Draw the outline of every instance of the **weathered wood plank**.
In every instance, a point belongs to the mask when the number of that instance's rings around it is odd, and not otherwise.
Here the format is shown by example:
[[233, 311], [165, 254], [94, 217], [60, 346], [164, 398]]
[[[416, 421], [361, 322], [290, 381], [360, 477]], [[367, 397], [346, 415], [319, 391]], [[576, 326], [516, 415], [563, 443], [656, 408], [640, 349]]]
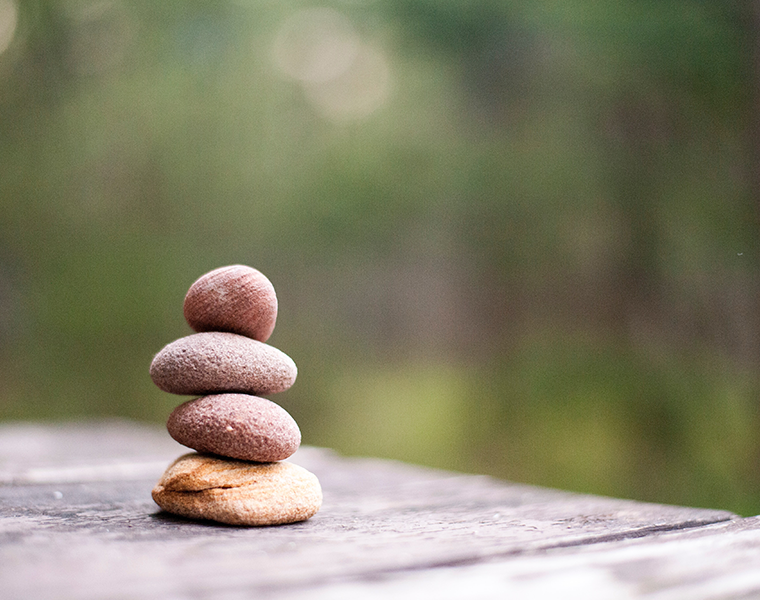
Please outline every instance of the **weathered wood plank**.
[[4, 598], [127, 598], [160, 597], [235, 598], [254, 594], [299, 597], [355, 590], [352, 586], [382, 590], [390, 579], [393, 586], [416, 586], [430, 574], [431, 582], [442, 573], [462, 573], [480, 578], [479, 562], [497, 560], [511, 564], [546, 559], [548, 555], [583, 555], [586, 547], [607, 546], [638, 538], [651, 539], [663, 533], [740, 520], [727, 512], [664, 506], [567, 493], [378, 460], [342, 458], [326, 450], [304, 447], [291, 459], [318, 475], [325, 491], [323, 509], [307, 523], [253, 530], [185, 521], [159, 512], [150, 497], [150, 490], [168, 462], [185, 451], [160, 428], [139, 427], [128, 423], [104, 423], [63, 427], [0, 426], [0, 579]]
[[281, 597], [286, 600], [345, 600], [357, 598], [364, 600], [410, 600], [425, 596], [439, 600], [473, 598], [484, 599], [523, 598], [575, 598], [585, 600], [603, 599], [706, 600], [760, 597], [760, 518], [754, 517], [693, 529], [605, 543], [546, 550], [463, 566], [401, 571], [384, 574], [371, 581], [356, 579], [328, 583], [317, 590], [297, 589], [286, 590]]

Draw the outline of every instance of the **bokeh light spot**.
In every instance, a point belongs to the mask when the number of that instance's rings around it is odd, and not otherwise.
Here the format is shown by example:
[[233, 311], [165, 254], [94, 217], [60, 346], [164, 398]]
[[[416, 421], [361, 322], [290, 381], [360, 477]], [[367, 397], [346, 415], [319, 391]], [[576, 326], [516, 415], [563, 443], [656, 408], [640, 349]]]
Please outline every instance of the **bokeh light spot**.
[[123, 3], [113, 0], [97, 0], [93, 2], [85, 2], [69, 3], [67, 12], [72, 22], [72, 38], [70, 42], [69, 58], [72, 69], [80, 75], [90, 75], [106, 72], [121, 64], [134, 37], [134, 27]]
[[314, 8], [299, 11], [286, 20], [275, 38], [273, 50], [274, 61], [279, 70], [291, 78], [306, 82], [323, 82], [337, 78], [350, 67], [358, 51], [359, 40], [351, 24], [345, 16], [335, 10], [324, 8]]
[[0, 55], [10, 46], [14, 38], [18, 22], [18, 9], [15, 0], [0, 0]]
[[370, 46], [362, 45], [350, 68], [339, 77], [332, 80], [307, 86], [307, 95], [324, 116], [337, 120], [359, 119], [367, 116], [382, 106], [389, 95], [391, 78], [387, 59], [381, 51]]

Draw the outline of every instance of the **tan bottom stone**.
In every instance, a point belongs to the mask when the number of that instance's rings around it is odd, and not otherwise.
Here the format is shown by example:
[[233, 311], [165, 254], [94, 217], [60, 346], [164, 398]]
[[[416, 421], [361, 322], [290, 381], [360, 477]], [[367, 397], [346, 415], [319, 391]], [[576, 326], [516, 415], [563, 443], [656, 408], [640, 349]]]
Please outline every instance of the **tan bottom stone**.
[[321, 488], [317, 477], [305, 469], [289, 462], [257, 463], [227, 459], [194, 453], [190, 453], [179, 458], [168, 468], [152, 492], [153, 499], [161, 508], [171, 513], [194, 519], [206, 519], [234, 525], [251, 525], [258, 526], [291, 523], [305, 520], [313, 516], [319, 510], [322, 500]]

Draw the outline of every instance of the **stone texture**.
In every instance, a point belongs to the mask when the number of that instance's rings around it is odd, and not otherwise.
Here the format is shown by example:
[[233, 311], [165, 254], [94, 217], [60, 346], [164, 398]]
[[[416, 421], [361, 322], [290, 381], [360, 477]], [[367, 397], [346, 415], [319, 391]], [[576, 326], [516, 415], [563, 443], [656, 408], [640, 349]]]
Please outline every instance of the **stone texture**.
[[262, 464], [231, 460], [192, 453], [181, 457], [170, 466], [152, 491], [153, 500], [163, 509], [174, 514], [194, 519], [206, 519], [234, 525], [252, 525], [259, 526], [291, 523], [305, 520], [316, 514], [322, 503], [322, 491], [316, 476], [299, 466], [286, 462], [266, 463]]
[[197, 332], [216, 331], [232, 332], [264, 342], [270, 337], [275, 326], [278, 305], [274, 288], [270, 281], [256, 269], [242, 265], [233, 265], [216, 269], [200, 277], [189, 289], [184, 301], [184, 315], [191, 328]]
[[244, 394], [222, 394], [203, 397], [183, 403], [172, 412], [167, 423], [168, 432], [176, 441], [195, 450], [237, 459], [260, 462], [273, 462], [286, 459], [298, 449], [301, 439], [300, 431], [294, 419], [282, 408], [269, 400]]
[[205, 395], [225, 392], [258, 395], [274, 394], [289, 389], [297, 377], [297, 368], [292, 359], [276, 348], [244, 336], [223, 332], [204, 332], [181, 338], [165, 346], [153, 359], [150, 369], [150, 375], [155, 384], [165, 392], [183, 395]]

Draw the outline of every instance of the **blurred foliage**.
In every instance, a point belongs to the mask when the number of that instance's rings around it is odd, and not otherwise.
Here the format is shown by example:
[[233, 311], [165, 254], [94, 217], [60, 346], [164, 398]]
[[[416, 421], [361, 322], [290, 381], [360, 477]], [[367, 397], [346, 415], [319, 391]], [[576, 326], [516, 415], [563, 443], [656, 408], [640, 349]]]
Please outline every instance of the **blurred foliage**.
[[162, 345], [190, 332], [182, 317], [183, 294], [198, 275], [223, 264], [248, 263], [268, 275], [278, 291], [281, 313], [271, 343], [293, 356], [301, 371], [295, 388], [274, 398], [295, 416], [308, 443], [594, 493], [760, 514], [760, 299], [758, 229], [760, 150], [758, 9], [755, 2], [693, 0], [552, 2], [417, 0], [313, 3], [263, 0], [164, 2], [101, 0], [0, 0], [0, 419], [56, 419], [111, 415], [161, 422], [179, 399], [156, 390], [146, 374], [152, 356]]

